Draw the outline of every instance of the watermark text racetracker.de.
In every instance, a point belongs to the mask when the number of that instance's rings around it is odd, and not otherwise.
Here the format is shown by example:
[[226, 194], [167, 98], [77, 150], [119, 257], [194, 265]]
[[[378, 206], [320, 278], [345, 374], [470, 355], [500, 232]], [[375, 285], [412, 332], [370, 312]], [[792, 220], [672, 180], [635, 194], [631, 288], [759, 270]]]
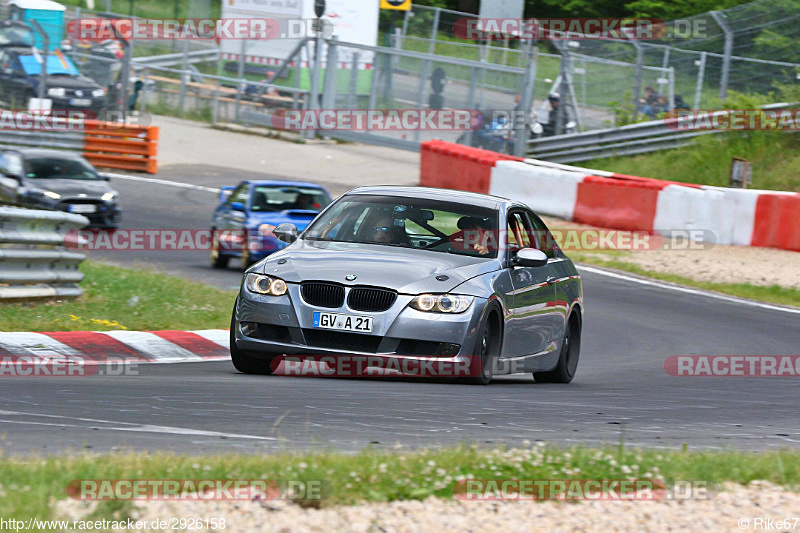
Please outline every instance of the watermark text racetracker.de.
[[[99, 42], [111, 39], [138, 40], [209, 40], [213, 41], [232, 40], [252, 40], [299, 39], [316, 35], [314, 28], [314, 19], [306, 19], [282, 17], [276, 18], [267, 18], [254, 17], [217, 19], [209, 18], [180, 19], [124, 18], [117, 19], [95, 18], [86, 18], [74, 19], [67, 24], [67, 34], [75, 40]], [[321, 35], [328, 39], [333, 33], [333, 24], [324, 18], [321, 22]]]
[[207, 479], [77, 479], [70, 481], [66, 488], [66, 493], [71, 499], [85, 501], [142, 501], [146, 500], [169, 501], [245, 501], [264, 500], [319, 501], [329, 497], [332, 491], [332, 484], [325, 480], [305, 479], [301, 480], [243, 479]]
[[800, 109], [707, 109], [703, 110], [675, 110], [664, 115], [664, 122], [667, 127], [676, 131], [800, 131]]
[[[519, 243], [545, 250], [552, 250], [557, 247], [566, 252], [611, 250], [630, 251], [669, 250], [705, 250], [713, 246], [716, 240], [712, 231], [699, 229], [683, 230], [661, 230], [653, 234], [643, 231], [630, 231], [597, 229], [533, 230], [519, 233], [502, 230], [477, 230], [460, 231], [450, 236], [450, 242], [455, 251], [469, 251], [480, 249], [486, 252], [514, 250], [519, 248]], [[263, 224], [256, 229], [120, 229], [108, 230], [98, 229], [70, 230], [64, 238], [68, 248], [85, 251], [106, 251], [129, 252], [160, 251], [166, 252], [209, 251], [213, 245], [220, 251], [240, 251], [246, 246], [249, 251], [274, 251], [282, 247], [273, 233], [274, 225]], [[304, 246], [302, 239], [296, 246]]]
[[76, 356], [52, 357], [19, 355], [21, 356], [6, 356], [0, 357], [0, 378], [5, 377], [76, 377], [99, 376], [126, 376], [139, 375], [138, 359], [105, 359], [101, 362]]
[[715, 484], [701, 480], [677, 480], [668, 485], [662, 480], [645, 478], [641, 479], [623, 478], [625, 479], [468, 479], [455, 482], [453, 486], [453, 494], [455, 498], [464, 501], [495, 501], [499, 500], [518, 501], [542, 501], [546, 500], [567, 501], [607, 501], [710, 500], [719, 493], [719, 487]]
[[0, 110], [0, 131], [34, 131], [53, 132], [58, 131], [77, 132], [89, 130], [123, 130], [130, 127], [145, 127], [151, 125], [151, 116], [147, 113], [142, 112], [134, 114], [129, 114], [123, 118], [122, 113], [118, 111], [109, 110], [98, 112], [88, 110], [51, 110], [47, 111], [11, 110]]
[[378, 109], [361, 110], [356, 109], [291, 110], [279, 109], [271, 116], [272, 126], [278, 129], [297, 131], [312, 131], [316, 130], [335, 131], [464, 131], [480, 128], [483, 117], [479, 111], [464, 109], [390, 109], [386, 110]]
[[667, 358], [664, 363], [664, 368], [668, 375], [679, 377], [800, 377], [800, 355], [786, 355], [780, 356], [770, 355], [674, 355]]

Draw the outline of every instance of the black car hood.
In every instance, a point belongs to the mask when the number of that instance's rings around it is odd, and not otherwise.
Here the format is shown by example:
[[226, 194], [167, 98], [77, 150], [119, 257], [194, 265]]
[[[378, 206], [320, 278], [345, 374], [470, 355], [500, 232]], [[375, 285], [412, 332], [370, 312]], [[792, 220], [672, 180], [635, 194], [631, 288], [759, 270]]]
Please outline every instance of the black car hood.
[[99, 199], [103, 194], [114, 191], [105, 180], [83, 180], [61, 179], [35, 179], [27, 178], [25, 184], [30, 188], [35, 188], [55, 192], [66, 198], [71, 197], [77, 197], [81, 194], [85, 194], [87, 199]]
[[[101, 88], [95, 81], [90, 78], [83, 76], [55, 75], [48, 75], [47, 79], [45, 84], [46, 88], [63, 88], [72, 90], [81, 89], [89, 92]], [[91, 94], [86, 94], [85, 96], [91, 96]]]
[[[271, 255], [258, 268], [258, 272], [279, 277], [288, 282], [317, 281], [326, 281], [349, 285], [364, 285], [390, 288], [406, 294], [417, 294], [427, 292], [447, 292], [472, 277], [499, 269], [500, 265], [498, 260], [414, 249], [365, 244], [302, 240], [281, 251]], [[357, 276], [349, 281], [345, 276]], [[445, 275], [446, 279], [437, 278]]]

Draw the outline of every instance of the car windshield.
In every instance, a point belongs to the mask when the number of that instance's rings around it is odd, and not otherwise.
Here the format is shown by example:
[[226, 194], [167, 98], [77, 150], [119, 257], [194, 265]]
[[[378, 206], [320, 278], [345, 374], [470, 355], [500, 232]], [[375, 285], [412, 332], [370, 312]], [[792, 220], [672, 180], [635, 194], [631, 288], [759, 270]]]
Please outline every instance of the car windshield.
[[0, 45], [19, 44], [33, 46], [34, 44], [34, 38], [33, 31], [23, 26], [12, 25], [0, 28]]
[[85, 180], [96, 180], [100, 179], [93, 167], [86, 162], [75, 159], [64, 159], [52, 157], [40, 157], [26, 160], [27, 170], [27, 177], [34, 179], [62, 179]]
[[338, 200], [334, 206], [314, 220], [303, 235], [306, 240], [359, 243], [411, 248], [488, 258], [497, 258], [497, 247], [491, 237], [497, 235], [498, 220], [496, 210], [461, 203], [427, 199], [417, 199], [372, 195], [348, 195]]
[[302, 210], [319, 211], [328, 205], [331, 201], [327, 194], [321, 189], [310, 187], [276, 186], [254, 186], [251, 211], [270, 212], [289, 210]]

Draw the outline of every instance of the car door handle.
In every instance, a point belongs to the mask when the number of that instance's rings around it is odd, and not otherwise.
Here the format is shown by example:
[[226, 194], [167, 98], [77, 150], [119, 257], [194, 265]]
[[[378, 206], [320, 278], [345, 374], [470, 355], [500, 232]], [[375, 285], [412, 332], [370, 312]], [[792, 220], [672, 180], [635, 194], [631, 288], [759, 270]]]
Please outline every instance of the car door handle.
[[546, 279], [546, 283], [549, 285], [555, 284], [557, 280], [555, 276], [550, 276]]

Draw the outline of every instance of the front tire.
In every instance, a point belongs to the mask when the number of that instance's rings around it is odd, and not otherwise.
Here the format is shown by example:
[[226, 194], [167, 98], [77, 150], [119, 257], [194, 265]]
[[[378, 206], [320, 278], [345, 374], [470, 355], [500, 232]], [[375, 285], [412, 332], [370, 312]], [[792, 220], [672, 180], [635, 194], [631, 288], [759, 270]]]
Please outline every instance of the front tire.
[[576, 372], [579, 360], [580, 352], [581, 326], [579, 320], [574, 314], [568, 321], [557, 366], [554, 370], [547, 372], [534, 372], [533, 376], [536, 382], [543, 383], [558, 383], [567, 384], [572, 381]]
[[230, 352], [233, 365], [238, 371], [245, 374], [258, 375], [272, 375], [274, 370], [272, 365], [276, 356], [261, 358], [256, 358], [249, 355], [245, 351], [241, 350], [236, 346], [235, 337], [235, 308], [231, 319], [230, 334]]
[[476, 358], [480, 360], [480, 373], [476, 376], [471, 376], [468, 380], [469, 383], [479, 385], [488, 385], [493, 378], [495, 362], [499, 356], [502, 343], [502, 329], [497, 313], [493, 311], [489, 311], [483, 319], [479, 329], [480, 333], [476, 340], [475, 346], [473, 350], [473, 359], [470, 366], [476, 362]]

